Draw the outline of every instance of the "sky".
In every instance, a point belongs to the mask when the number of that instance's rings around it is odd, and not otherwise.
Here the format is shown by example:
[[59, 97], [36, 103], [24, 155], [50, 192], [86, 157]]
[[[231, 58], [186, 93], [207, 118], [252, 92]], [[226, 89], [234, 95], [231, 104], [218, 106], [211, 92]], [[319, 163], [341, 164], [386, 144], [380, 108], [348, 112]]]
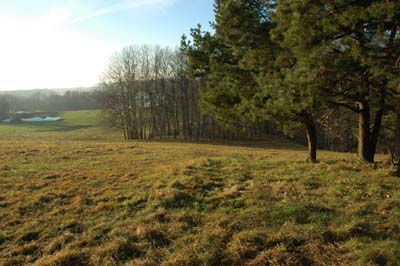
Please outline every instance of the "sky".
[[0, 0], [0, 90], [21, 90], [41, 88], [64, 88], [83, 87], [96, 85], [112, 54], [129, 45], [149, 44], [174, 47], [179, 45], [181, 34], [189, 35], [190, 29], [200, 23], [205, 30], [209, 30], [209, 22], [213, 20], [213, 0], [33, 0]]

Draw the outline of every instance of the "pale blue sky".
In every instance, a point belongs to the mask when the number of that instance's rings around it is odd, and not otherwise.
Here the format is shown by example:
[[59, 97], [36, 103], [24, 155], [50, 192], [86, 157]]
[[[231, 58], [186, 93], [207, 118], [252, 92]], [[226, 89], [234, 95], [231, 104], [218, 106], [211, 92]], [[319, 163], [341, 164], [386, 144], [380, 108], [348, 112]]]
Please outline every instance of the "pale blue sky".
[[67, 0], [63, 1], [47, 0], [0, 0], [0, 90], [88, 86], [96, 84], [111, 55], [125, 46], [135, 44], [167, 45], [173, 47], [179, 45], [182, 33], [189, 35], [190, 29], [201, 23], [205, 29], [209, 29], [209, 21], [213, 21], [213, 0]]

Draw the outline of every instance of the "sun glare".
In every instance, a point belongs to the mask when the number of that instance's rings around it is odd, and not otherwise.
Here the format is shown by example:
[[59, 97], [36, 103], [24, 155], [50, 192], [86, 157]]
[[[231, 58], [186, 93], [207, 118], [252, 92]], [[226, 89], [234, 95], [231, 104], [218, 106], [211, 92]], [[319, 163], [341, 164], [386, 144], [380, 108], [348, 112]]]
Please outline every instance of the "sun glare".
[[2, 74], [0, 78], [1, 89], [57, 88], [61, 85], [65, 87], [88, 86], [95, 85], [98, 81], [98, 77], [106, 64], [110, 56], [117, 48], [102, 40], [94, 39], [96, 38], [70, 31], [63, 23], [63, 16], [52, 15], [35, 19], [22, 19], [10, 17], [0, 17], [0, 33], [2, 37], [0, 44], [0, 70]]

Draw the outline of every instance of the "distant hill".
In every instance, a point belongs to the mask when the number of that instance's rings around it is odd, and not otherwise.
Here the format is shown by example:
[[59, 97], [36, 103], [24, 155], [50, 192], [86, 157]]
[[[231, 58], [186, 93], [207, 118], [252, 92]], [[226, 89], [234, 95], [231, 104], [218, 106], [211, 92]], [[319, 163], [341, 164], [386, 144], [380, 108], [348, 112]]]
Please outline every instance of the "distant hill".
[[78, 91], [83, 92], [95, 90], [98, 87], [94, 86], [91, 86], [93, 87], [83, 87], [69, 88], [49, 89], [42, 89], [22, 90], [12, 90], [14, 91], [8, 90], [0, 91], [0, 95], [11, 95], [17, 97], [30, 97], [34, 95], [40, 94], [44, 96], [52, 95], [53, 94], [57, 94], [62, 95], [66, 93], [64, 92], [71, 91]]

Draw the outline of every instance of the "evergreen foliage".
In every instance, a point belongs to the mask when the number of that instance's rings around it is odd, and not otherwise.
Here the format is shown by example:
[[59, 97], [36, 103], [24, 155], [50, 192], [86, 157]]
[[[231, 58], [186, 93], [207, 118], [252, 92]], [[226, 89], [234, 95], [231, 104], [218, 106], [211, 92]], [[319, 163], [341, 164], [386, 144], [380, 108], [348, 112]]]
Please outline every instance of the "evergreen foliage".
[[192, 30], [193, 44], [188, 44], [189, 71], [206, 79], [206, 88], [202, 98], [204, 103], [217, 118], [227, 124], [239, 118], [242, 122], [251, 121], [273, 120], [287, 131], [302, 125], [306, 128], [310, 161], [316, 162], [317, 135], [318, 123], [334, 111], [343, 113], [343, 107], [358, 114], [358, 158], [373, 163], [384, 115], [397, 110], [399, 105], [398, 101], [400, 68], [400, 4], [396, 1], [377, 0], [365, 1], [314, 1], [308, 0], [284, 1], [253, 0], [249, 1], [227, 0], [217, 0], [215, 4], [215, 12], [214, 33], [202, 32], [200, 26]]

